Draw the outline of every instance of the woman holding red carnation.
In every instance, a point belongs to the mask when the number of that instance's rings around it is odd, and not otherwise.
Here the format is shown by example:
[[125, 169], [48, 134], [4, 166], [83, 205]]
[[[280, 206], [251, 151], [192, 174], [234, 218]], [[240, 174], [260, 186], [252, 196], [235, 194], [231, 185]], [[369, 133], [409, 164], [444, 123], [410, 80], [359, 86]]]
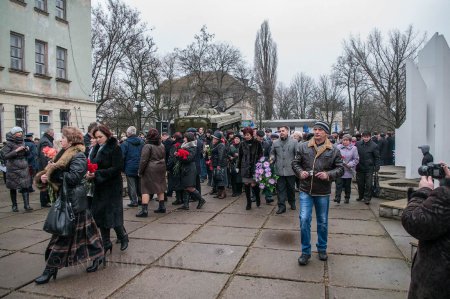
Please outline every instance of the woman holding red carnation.
[[195, 162], [195, 158], [197, 149], [197, 146], [194, 134], [190, 132], [184, 134], [184, 142], [178, 150], [174, 154], [176, 160], [179, 164], [180, 181], [180, 185], [185, 191], [183, 194], [183, 205], [180, 209], [189, 210], [189, 197], [191, 196], [198, 201], [197, 209], [199, 209], [204, 205], [206, 201], [202, 198], [200, 192], [195, 188], [196, 184], [197, 170]]
[[173, 136], [174, 141], [171, 147], [169, 152], [167, 164], [168, 178], [168, 189], [175, 191], [176, 195], [176, 200], [171, 205], [179, 205], [183, 204], [183, 192], [184, 188], [181, 185], [180, 163], [178, 161], [175, 155], [176, 152], [180, 149], [182, 144], [184, 143], [183, 136], [180, 132], [176, 132]]

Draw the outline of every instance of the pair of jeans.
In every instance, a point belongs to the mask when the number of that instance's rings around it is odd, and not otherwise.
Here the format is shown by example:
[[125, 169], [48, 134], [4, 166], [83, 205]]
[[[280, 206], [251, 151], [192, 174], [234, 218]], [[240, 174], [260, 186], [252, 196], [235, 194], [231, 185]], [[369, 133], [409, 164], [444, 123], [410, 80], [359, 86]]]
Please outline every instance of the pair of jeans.
[[280, 176], [277, 181], [278, 203], [278, 207], [286, 207], [286, 199], [288, 202], [291, 206], [295, 205], [295, 176]]
[[373, 174], [373, 172], [361, 173], [363, 172], [357, 172], [356, 176], [357, 180], [358, 189], [359, 197], [360, 200], [369, 201], [371, 200], [372, 194]]
[[202, 180], [206, 180], [207, 178], [207, 168], [204, 157], [201, 157], [200, 160], [200, 177]]
[[127, 182], [127, 188], [129, 197], [132, 204], [138, 204], [138, 201], [141, 196], [140, 191], [140, 178], [136, 176], [126, 176]]
[[311, 255], [311, 230], [312, 210], [313, 206], [315, 207], [317, 222], [317, 228], [318, 242], [316, 245], [318, 252], [326, 252], [327, 247], [328, 227], [329, 198], [329, 195], [319, 196], [312, 196], [309, 194], [304, 192], [300, 192], [300, 216], [299, 214], [300, 222], [301, 246], [303, 254]]
[[340, 200], [342, 191], [344, 190], [345, 194], [345, 198], [348, 199], [350, 198], [351, 190], [351, 186], [352, 178], [337, 178], [336, 181], [336, 190], [335, 199], [336, 199]]

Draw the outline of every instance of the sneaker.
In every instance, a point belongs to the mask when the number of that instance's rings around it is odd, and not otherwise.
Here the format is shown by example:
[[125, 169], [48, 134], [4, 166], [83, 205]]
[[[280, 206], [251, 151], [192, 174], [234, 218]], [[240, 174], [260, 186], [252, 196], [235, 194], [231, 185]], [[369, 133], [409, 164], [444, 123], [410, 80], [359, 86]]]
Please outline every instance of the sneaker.
[[306, 254], [302, 254], [298, 259], [298, 262], [300, 266], [302, 266], [307, 265], [311, 256], [311, 255]]
[[327, 254], [324, 250], [323, 252], [318, 252], [319, 259], [322, 261], [326, 261], [328, 258]]

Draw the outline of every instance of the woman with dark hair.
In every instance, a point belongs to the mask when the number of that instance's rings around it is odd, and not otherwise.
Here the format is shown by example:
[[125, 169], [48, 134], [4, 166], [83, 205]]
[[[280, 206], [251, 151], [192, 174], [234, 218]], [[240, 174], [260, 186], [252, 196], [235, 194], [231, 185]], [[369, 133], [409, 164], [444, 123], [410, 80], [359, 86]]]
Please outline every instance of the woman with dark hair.
[[118, 239], [120, 240], [122, 251], [127, 249], [129, 240], [124, 227], [123, 212], [123, 201], [122, 197], [123, 189], [123, 182], [121, 173], [123, 166], [123, 159], [121, 149], [116, 138], [113, 137], [109, 128], [104, 125], [99, 125], [93, 132], [93, 136], [97, 139], [97, 144], [90, 155], [91, 159], [91, 163], [97, 163], [98, 169], [93, 173], [88, 172], [86, 177], [94, 182], [95, 186], [94, 191], [94, 197], [92, 203], [92, 211], [95, 221], [100, 229], [106, 254], [108, 250], [112, 252], [112, 243], [110, 239], [110, 229], [114, 228]]
[[183, 188], [180, 181], [181, 179], [181, 175], [179, 169], [175, 167], [177, 161], [175, 156], [175, 152], [180, 148], [184, 141], [183, 136], [180, 132], [176, 132], [173, 136], [174, 140], [169, 152], [167, 164], [168, 177], [168, 181], [169, 189], [175, 191], [176, 195], [176, 200], [171, 205], [179, 205], [183, 204]]
[[245, 190], [247, 201], [246, 209], [249, 210], [251, 209], [251, 188], [255, 196], [256, 202], [256, 206], [259, 207], [260, 205], [260, 190], [256, 183], [254, 177], [256, 168], [256, 164], [263, 155], [263, 151], [261, 143], [256, 140], [253, 136], [253, 131], [251, 127], [247, 127], [242, 130], [244, 136], [244, 140], [239, 148], [238, 170], [241, 174], [242, 178], [242, 181], [245, 185]]
[[228, 153], [229, 167], [231, 175], [232, 197], [236, 197], [241, 195], [242, 191], [242, 179], [241, 175], [239, 171], [237, 171], [237, 162], [239, 155], [239, 149], [241, 142], [241, 136], [237, 135], [236, 134], [230, 147], [230, 151]]
[[212, 135], [213, 133], [211, 129], [208, 129], [205, 134], [204, 143], [204, 153], [205, 161], [207, 172], [208, 181], [207, 185], [212, 187], [212, 181], [213, 177], [212, 170], [211, 151], [212, 145]]
[[183, 194], [183, 205], [180, 209], [189, 210], [189, 198], [192, 197], [198, 202], [197, 209], [199, 209], [204, 205], [206, 201], [202, 197], [199, 191], [195, 188], [196, 184], [197, 168], [196, 169], [195, 159], [197, 148], [195, 137], [193, 133], [189, 132], [184, 134], [184, 142], [178, 150], [174, 154], [176, 161], [174, 168], [178, 168], [180, 175], [180, 185], [185, 191]]
[[[46, 266], [42, 275], [34, 280], [38, 284], [42, 284], [47, 283], [52, 277], [56, 279], [58, 269], [83, 263], [91, 259], [97, 261], [101, 260], [104, 265], [104, 252], [101, 239], [95, 222], [88, 208], [88, 203], [84, 181], [84, 177], [87, 170], [87, 165], [83, 135], [81, 131], [74, 127], [64, 127], [62, 131], [62, 136], [61, 143], [62, 149], [49, 163], [44, 170], [38, 173], [35, 178], [36, 185], [49, 184], [56, 195], [64, 191], [67, 195], [67, 199], [71, 204], [75, 217], [75, 230], [72, 236], [65, 237], [56, 235], [52, 235], [45, 253]], [[93, 272], [97, 270], [99, 262], [87, 269], [88, 272]]]
[[226, 195], [225, 187], [228, 186], [227, 167], [227, 151], [226, 146], [221, 140], [223, 136], [220, 132], [216, 132], [213, 136], [212, 147], [213, 145], [211, 157], [213, 169], [213, 171], [215, 174], [213, 181], [215, 189], [217, 187], [217, 195], [216, 197], [220, 199], [225, 199]]
[[164, 205], [164, 193], [167, 187], [165, 175], [166, 171], [165, 156], [165, 147], [161, 143], [161, 138], [157, 129], [150, 128], [146, 137], [146, 143], [142, 149], [138, 173], [140, 178], [140, 182], [142, 197], [142, 207], [136, 217], [148, 217], [148, 203], [150, 198], [150, 194], [157, 194], [159, 205], [158, 209], [153, 212], [158, 213], [165, 213], [166, 209]]

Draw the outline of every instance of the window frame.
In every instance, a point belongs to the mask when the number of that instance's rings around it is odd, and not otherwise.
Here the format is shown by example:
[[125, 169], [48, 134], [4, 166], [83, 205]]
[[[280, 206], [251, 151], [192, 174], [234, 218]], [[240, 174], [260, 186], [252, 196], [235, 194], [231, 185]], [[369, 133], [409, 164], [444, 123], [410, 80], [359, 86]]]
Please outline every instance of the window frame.
[[[25, 57], [24, 58], [25, 39], [24, 35], [19, 33], [13, 32], [11, 30], [10, 35], [10, 68], [14, 70], [24, 71], [24, 67]], [[20, 42], [21, 40], [21, 45], [16, 46], [12, 44], [12, 37], [17, 37]], [[13, 64], [13, 59], [17, 61], [19, 61], [20, 67], [18, 68], [14, 67]], [[15, 49], [19, 52], [20, 56], [13, 56], [13, 48]]]
[[[56, 78], [59, 79], [66, 79], [67, 81], [67, 49], [57, 46], [56, 51]], [[64, 69], [60, 67], [58, 62], [61, 62], [59, 61], [63, 61], [64, 65]], [[59, 54], [61, 50], [63, 54], [64, 52], [64, 57], [62, 60], [59, 55]], [[65, 76], [60, 76], [59, 71], [62, 70], [64, 75]]]
[[[61, 129], [65, 126], [70, 126], [70, 110], [68, 109], [61, 109], [60, 112], [60, 121]], [[63, 116], [65, 113], [66, 119], [63, 119]]]
[[[41, 75], [45, 76], [48, 75], [48, 44], [45, 42], [41, 40], [36, 39], [35, 42], [35, 74]], [[39, 44], [43, 46], [43, 53], [38, 52], [38, 48], [37, 45]], [[38, 72], [38, 65], [43, 66], [43, 72]], [[37, 55], [42, 56], [43, 62], [39, 61], [37, 61]]]
[[[16, 126], [21, 127], [24, 132], [27, 132], [27, 126], [28, 120], [27, 113], [28, 107], [24, 105], [15, 105], [14, 108], [15, 122]], [[20, 110], [18, 109], [22, 109], [22, 118], [18, 117], [18, 113]]]
[[[45, 12], [48, 12], [47, 0], [34, 0], [34, 5], [35, 3], [34, 7], [38, 10]], [[43, 7], [39, 7], [38, 3], [42, 3]]]
[[42, 124], [50, 124], [51, 122], [51, 111], [47, 110], [39, 110], [39, 123]]
[[[63, 20], [66, 20], [67, 12], [67, 2], [66, 0], [56, 0], [55, 3], [55, 7], [56, 13], [55, 11], [56, 18]], [[60, 2], [64, 5], [62, 7], [58, 6], [59, 1], [62, 1]], [[60, 16], [60, 12], [62, 12], [62, 17]]]

